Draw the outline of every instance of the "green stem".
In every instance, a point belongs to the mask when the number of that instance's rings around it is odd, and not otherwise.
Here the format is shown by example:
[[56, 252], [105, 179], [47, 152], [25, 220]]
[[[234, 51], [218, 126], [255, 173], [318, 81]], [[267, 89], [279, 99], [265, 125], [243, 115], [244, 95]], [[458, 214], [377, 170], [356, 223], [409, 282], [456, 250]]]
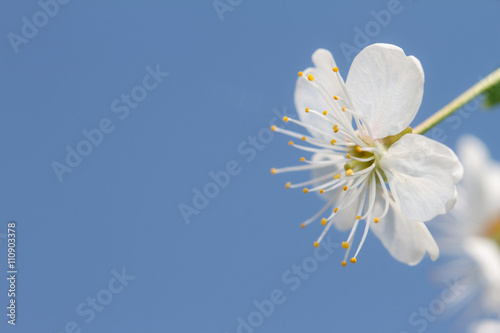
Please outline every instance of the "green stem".
[[493, 72], [470, 88], [447, 105], [412, 130], [414, 134], [423, 134], [446, 118], [479, 95], [483, 93], [496, 84], [500, 82], [500, 68], [499, 68]]

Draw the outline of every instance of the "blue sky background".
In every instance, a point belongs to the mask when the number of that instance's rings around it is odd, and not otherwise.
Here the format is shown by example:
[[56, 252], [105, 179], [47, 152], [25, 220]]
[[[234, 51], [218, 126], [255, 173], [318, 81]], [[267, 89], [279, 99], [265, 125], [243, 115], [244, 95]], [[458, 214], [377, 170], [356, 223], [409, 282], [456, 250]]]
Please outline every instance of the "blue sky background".
[[[237, 332], [238, 316], [247, 319], [256, 309], [254, 301], [261, 302], [282, 292], [274, 311], [254, 332], [415, 332], [424, 325], [412, 326], [408, 317], [437, 298], [446, 285], [429, 283], [428, 276], [436, 265], [427, 258], [418, 267], [408, 267], [392, 259], [376, 238], [370, 234], [356, 265], [339, 266], [344, 254], [337, 248], [305, 278], [290, 281], [292, 265], [311, 264], [312, 244], [321, 231], [319, 223], [302, 230], [298, 225], [324, 204], [315, 196], [284, 190], [285, 181], [307, 177], [270, 176], [269, 167], [295, 164], [300, 156], [286, 145], [288, 138], [276, 135], [252, 153], [240, 154], [238, 146], [249, 149], [251, 138], [265, 132], [277, 111], [294, 114], [293, 95], [297, 71], [311, 66], [311, 53], [320, 46], [332, 51], [345, 78], [351, 61], [341, 50], [341, 42], [355, 46], [355, 28], [364, 29], [374, 18], [370, 12], [386, 9], [391, 1], [235, 1], [221, 21], [211, 1], [72, 1], [59, 7], [59, 11], [15, 52], [8, 33], [22, 34], [23, 16], [31, 22], [41, 9], [37, 1], [3, 1], [0, 5], [0, 70], [1, 76], [0, 163], [0, 276], [6, 276], [6, 230], [9, 219], [18, 221], [18, 320], [15, 329], [6, 323], [7, 280], [0, 280], [0, 332], [65, 332], [78, 331], [74, 325], [83, 332]], [[498, 1], [400, 1], [399, 12], [368, 41], [394, 43], [421, 60], [426, 76], [424, 100], [413, 126], [420, 122], [500, 65]], [[452, 121], [439, 126], [440, 131], [428, 134], [453, 148], [461, 133], [473, 133], [485, 141], [499, 160], [498, 137], [499, 112], [482, 113], [476, 103]], [[51, 163], [65, 163], [67, 145], [74, 149], [85, 138], [81, 131], [95, 129], [106, 117], [115, 129], [59, 182]], [[192, 205], [194, 191], [212, 182], [209, 173], [224, 170], [230, 161], [238, 162], [240, 172], [186, 224], [178, 208], [181, 203]], [[127, 115], [113, 112], [111, 104], [143, 83], [148, 67], [170, 73]], [[75, 309], [89, 298], [108, 295], [114, 298], [94, 316], [78, 314]], [[427, 321], [426, 332], [447, 332], [456, 320], [447, 309], [441, 320]], [[109, 283], [121, 269], [134, 278], [118, 294], [109, 293]], [[343, 241], [345, 235], [333, 230], [329, 235], [332, 243]]]

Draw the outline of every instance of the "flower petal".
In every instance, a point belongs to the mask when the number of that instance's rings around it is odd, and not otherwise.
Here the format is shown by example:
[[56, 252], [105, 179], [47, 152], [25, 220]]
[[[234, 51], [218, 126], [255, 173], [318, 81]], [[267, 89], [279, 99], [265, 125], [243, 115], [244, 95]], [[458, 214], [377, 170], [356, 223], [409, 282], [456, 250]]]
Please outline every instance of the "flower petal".
[[[417, 265], [428, 252], [432, 260], [436, 260], [439, 256], [439, 249], [434, 239], [423, 222], [416, 221], [403, 215], [395, 203], [391, 202], [389, 208], [387, 215], [377, 223], [371, 222], [371, 229], [376, 236], [380, 239], [382, 243], [393, 257], [399, 261], [411, 265]], [[378, 189], [378, 193], [374, 209], [374, 216], [380, 215], [385, 207], [385, 203], [381, 189]]]
[[471, 216], [475, 216], [482, 224], [489, 223], [500, 215], [500, 207], [498, 199], [500, 196], [500, 164], [492, 160], [487, 148], [482, 141], [475, 137], [468, 135], [462, 137], [458, 143], [458, 154], [464, 166], [464, 180], [462, 183], [465, 188], [461, 192], [467, 201], [466, 206], [471, 212]]
[[[321, 130], [328, 133], [332, 131], [331, 126], [322, 119], [311, 114], [305, 113], [305, 107], [321, 112], [326, 111], [333, 112], [325, 98], [312, 83], [303, 77], [299, 77], [297, 80], [294, 98], [296, 107], [300, 120]], [[324, 49], [317, 49], [312, 57], [315, 67], [307, 68], [303, 73], [310, 73], [315, 77], [315, 81], [324, 87], [329, 97], [333, 100], [333, 96], [336, 95], [345, 100], [341, 84], [332, 69], [336, 64], [330, 52]], [[309, 131], [313, 136], [320, 139], [328, 139], [314, 131]]]
[[455, 184], [460, 181], [463, 175], [463, 168], [453, 151], [444, 145], [421, 135], [407, 134], [389, 148], [387, 152], [380, 160], [380, 164], [388, 179], [393, 194], [399, 204], [403, 214], [415, 220], [422, 221], [428, 221], [437, 215], [448, 212], [454, 205], [457, 197]]
[[481, 271], [481, 280], [475, 282], [483, 284], [483, 306], [490, 311], [498, 311], [500, 308], [500, 301], [497, 296], [500, 291], [500, 252], [496, 243], [495, 242], [483, 237], [467, 237], [462, 244], [465, 252], [471, 257], [478, 266]]
[[397, 134], [404, 130], [414, 118], [421, 104], [423, 95], [424, 75], [420, 62], [414, 56], [406, 56], [403, 50], [396, 46], [388, 44], [373, 44], [362, 50], [355, 58], [351, 66], [346, 83], [347, 90], [351, 98], [357, 113], [365, 120], [372, 130], [374, 140]]
[[471, 326], [468, 332], [471, 333], [496, 333], [500, 332], [500, 321], [490, 319], [486, 319], [472, 325]]
[[495, 242], [484, 237], [474, 237], [470, 236], [463, 240], [463, 250], [476, 262], [483, 273], [482, 275], [488, 285], [496, 285], [500, 287], [500, 252], [496, 243]]

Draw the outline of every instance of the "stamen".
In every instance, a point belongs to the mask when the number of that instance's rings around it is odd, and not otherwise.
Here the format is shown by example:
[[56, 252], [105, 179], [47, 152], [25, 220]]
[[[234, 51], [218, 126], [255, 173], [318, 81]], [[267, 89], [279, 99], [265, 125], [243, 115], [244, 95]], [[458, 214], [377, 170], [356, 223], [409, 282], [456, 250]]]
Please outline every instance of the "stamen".
[[[318, 152], [323, 152], [326, 150], [317, 148], [310, 147], [294, 144], [292, 142], [292, 145], [293, 147], [301, 150], [315, 153]], [[334, 151], [331, 147], [327, 147], [330, 148], [330, 151]]]
[[346, 175], [349, 176], [353, 174], [353, 170], [352, 169], [348, 169], [347, 171], [346, 169]]
[[288, 122], [288, 117], [286, 116], [284, 116], [283, 119], [284, 122]]
[[390, 199], [387, 187], [385, 185], [383, 178], [378, 169], [376, 169], [375, 172], [382, 188], [384, 194], [383, 196], [385, 201], [385, 205], [384, 210], [382, 214], [379, 218], [379, 219], [385, 217], [385, 216], [388, 212], [389, 206], [389, 201]]
[[370, 226], [369, 220], [372, 213], [375, 201], [376, 193], [376, 187], [375, 174], [372, 174], [372, 176], [370, 180], [370, 184], [368, 200], [368, 208], [366, 214], [365, 214], [368, 218], [365, 222], [365, 227], [363, 235], [361, 240], [358, 246], [358, 248], [354, 256], [354, 258], [356, 258], [360, 251], [366, 239]]
[[303, 193], [307, 194], [308, 193], [308, 189], [306, 188], [304, 188], [303, 191]]
[[333, 102], [330, 96], [331, 96], [325, 88], [320, 82], [316, 81], [310, 83], [312, 83], [312, 84], [318, 91], [322, 96], [325, 102], [331, 107], [332, 111], [339, 110], [338, 114], [336, 115], [341, 115], [343, 116], [337, 120], [343, 124], [341, 125], [348, 127], [348, 126], [352, 128], [352, 126], [349, 119], [348, 120], [346, 116], [344, 113], [340, 113], [340, 106], [337, 104], [333, 103]]
[[338, 181], [334, 179], [334, 180], [331, 181], [321, 185], [312, 189], [309, 190], [311, 191], [315, 191], [319, 189], [323, 189], [325, 193], [324, 187], [325, 189], [326, 187], [326, 191], [331, 191], [339, 187], [341, 187], [347, 182], [343, 181], [338, 182]]
[[340, 71], [339, 70], [339, 68], [337, 67], [333, 67], [333, 71], [336, 72]]
[[319, 182], [323, 180], [331, 178], [332, 173], [319, 177], [310, 179], [310, 180], [303, 182], [295, 184], [291, 184], [290, 187], [291, 188], [297, 188], [302, 187], [315, 183]]
[[314, 77], [312, 74], [308, 74], [307, 77], [309, 81], [314, 81], [315, 78]]
[[351, 261], [350, 259], [351, 263], [353, 263], [353, 264], [357, 262], [357, 260], [354, 256], [352, 259], [351, 257]]
[[314, 221], [322, 214], [331, 206], [335, 199], [335, 197], [333, 197], [333, 198], [329, 200], [329, 202], [324, 205], [319, 211], [307, 220], [302, 223], [300, 227], [304, 227]]
[[288, 189], [290, 188], [291, 184], [291, 182], [287, 182], [285, 185], [285, 188]]
[[375, 159], [375, 156], [370, 156], [372, 157], [364, 158], [352, 157], [352, 159], [362, 162], [367, 162], [371, 161]]
[[[287, 172], [299, 171], [308, 170], [320, 168], [324, 168], [326, 164], [327, 163], [317, 164], [319, 163], [315, 163], [313, 164], [309, 164], [305, 165], [295, 166], [280, 168], [272, 168], [271, 171], [272, 174]], [[336, 163], [337, 162], [331, 162], [332, 165]]]

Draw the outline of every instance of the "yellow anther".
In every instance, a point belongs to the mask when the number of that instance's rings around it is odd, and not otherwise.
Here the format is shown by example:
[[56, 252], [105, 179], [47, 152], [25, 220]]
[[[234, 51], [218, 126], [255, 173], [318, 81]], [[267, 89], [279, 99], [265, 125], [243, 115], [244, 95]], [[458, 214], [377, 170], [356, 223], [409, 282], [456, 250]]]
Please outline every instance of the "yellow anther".
[[323, 112], [323, 115], [327, 115], [327, 111], [325, 109]]
[[338, 127], [334, 127], [333, 129], [336, 134], [339, 130]]
[[349, 190], [348, 189], [348, 186], [344, 186], [343, 189], [345, 191]]
[[338, 100], [338, 97], [334, 95], [333, 98], [336, 100]]
[[304, 135], [301, 139], [301, 140], [306, 141], [306, 137]]
[[357, 214], [356, 219], [360, 220], [362, 217], [363, 216], [358, 215]]
[[347, 262], [346, 261], [342, 261], [341, 264], [344, 268], [347, 264]]
[[322, 195], [324, 193], [324, 189], [320, 189], [319, 193], [320, 192]]
[[351, 158], [350, 154], [346, 154], [346, 156], [349, 160]]
[[346, 109], [345, 107], [346, 106], [342, 107], [342, 111], [344, 111], [345, 113]]
[[336, 140], [332, 139], [331, 142], [331, 143], [333, 146], [336, 142]]
[[362, 148], [360, 146], [356, 146], [355, 150], [357, 151], [355, 152], [361, 153], [362, 152]]
[[322, 218], [321, 223], [324, 227], [327, 223], [327, 219], [326, 218]]
[[285, 188], [288, 189], [290, 188], [291, 184], [292, 183], [288, 182], [285, 184]]
[[303, 191], [303, 193], [308, 193], [308, 189], [306, 188], [304, 188]]
[[293, 145], [293, 141], [289, 141], [288, 143], [289, 145]]
[[379, 222], [379, 218], [374, 218], [374, 222], [377, 223]]
[[353, 257], [353, 259], [352, 257], [350, 261], [352, 262], [350, 263], [354, 263], [353, 264], [357, 262], [357, 259]]
[[334, 179], [338, 179], [342, 176], [339, 174], [338, 174], [334, 176]]
[[272, 125], [271, 128], [272, 131], [275, 131], [276, 130], [276, 126], [274, 125]]
[[309, 113], [310, 109], [309, 107], [306, 107], [305, 110], [306, 113]]
[[334, 213], [337, 213], [338, 212], [338, 208], [334, 208]]
[[306, 161], [305, 160], [305, 157], [301, 157], [300, 160], [302, 162]]
[[342, 247], [345, 249], [349, 249], [349, 243], [347, 242], [342, 242]]
[[314, 81], [315, 78], [314, 77], [312, 74], [308, 74], [307, 77], [309, 81]]
[[284, 116], [286, 117], [283, 117], [283, 121], [286, 122], [288, 122], [288, 117]]
[[298, 74], [299, 77], [302, 77], [303, 76], [303, 72], [301, 71], [299, 71]]
[[352, 169], [348, 169], [346, 172], [346, 175], [349, 176], [353, 174], [353, 170]]
[[336, 72], [340, 71], [339, 70], [339, 68], [337, 67], [333, 67], [333, 71]]
[[270, 173], [271, 171], [271, 174], [275, 175], [277, 172], [275, 168], [271, 168]]
[[303, 223], [299, 226], [302, 228], [303, 228], [307, 225], [304, 223]]
[[315, 241], [317, 242], [314, 242], [314, 247], [317, 247], [315, 248], [319, 247], [319, 242]]

